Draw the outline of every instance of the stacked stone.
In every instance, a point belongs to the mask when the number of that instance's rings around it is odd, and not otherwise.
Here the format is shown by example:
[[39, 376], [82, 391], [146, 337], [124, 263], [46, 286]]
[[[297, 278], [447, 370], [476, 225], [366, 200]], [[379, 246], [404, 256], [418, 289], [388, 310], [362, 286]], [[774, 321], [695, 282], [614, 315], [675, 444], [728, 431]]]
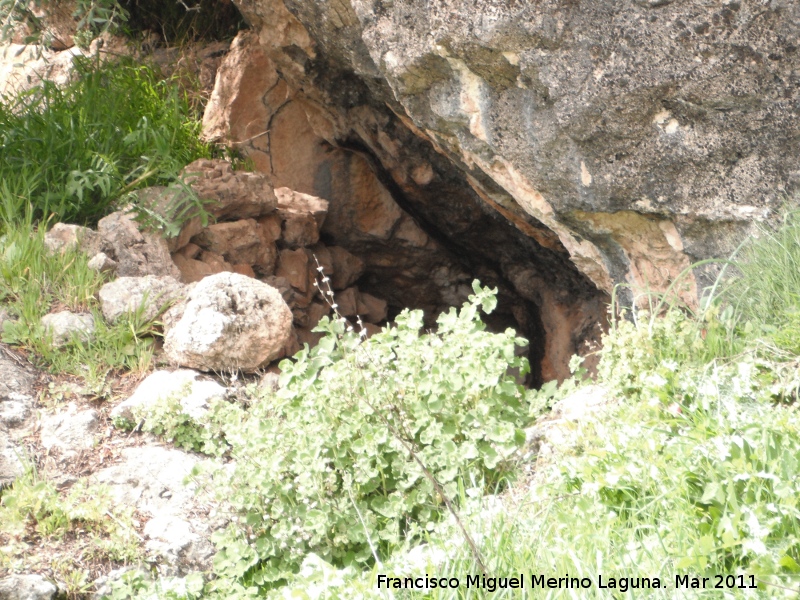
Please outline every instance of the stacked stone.
[[[109, 320], [129, 309], [130, 294], [119, 294], [116, 286], [129, 291], [143, 283], [152, 294], [165, 300], [180, 295], [180, 283], [193, 284], [218, 273], [231, 272], [257, 279], [277, 289], [291, 310], [294, 327], [293, 338], [286, 347], [286, 353], [294, 353], [302, 343], [315, 344], [319, 336], [311, 332], [321, 318], [332, 311], [315, 284], [323, 273], [329, 278], [340, 314], [346, 317], [360, 316], [364, 322], [372, 326], [387, 319], [386, 301], [360, 291], [353, 285], [364, 272], [364, 262], [340, 246], [327, 246], [320, 241], [320, 232], [328, 212], [328, 201], [284, 188], [274, 189], [266, 175], [236, 171], [228, 161], [200, 159], [184, 169], [184, 180], [201, 200], [206, 201], [214, 222], [204, 227], [199, 216], [187, 220], [177, 235], [166, 240], [154, 233], [141, 231], [131, 212], [118, 211], [100, 220], [97, 232], [72, 225], [57, 224], [47, 235], [48, 246], [54, 251], [76, 244], [93, 256], [92, 262], [99, 270], [112, 271], [127, 280], [108, 284], [100, 295], [123, 298], [121, 302], [103, 301], [104, 313]], [[169, 219], [176, 206], [180, 206], [182, 191], [153, 186], [139, 192], [139, 202], [151, 213]]]
[[211, 274], [230, 271], [254, 277], [278, 289], [291, 309], [299, 343], [314, 343], [317, 337], [310, 332], [330, 310], [315, 283], [320, 276], [319, 265], [330, 279], [341, 314], [346, 317], [361, 316], [365, 323], [378, 324], [387, 318], [386, 301], [360, 291], [352, 285], [363, 273], [365, 263], [342, 247], [328, 247], [320, 241], [320, 232], [328, 212], [328, 202], [321, 198], [284, 188], [273, 189], [266, 175], [234, 171], [228, 161], [201, 159], [184, 168], [185, 178], [200, 199], [212, 202], [208, 209], [218, 222], [203, 228], [198, 219], [189, 221], [172, 243], [172, 258], [180, 271], [183, 283], [196, 282]]

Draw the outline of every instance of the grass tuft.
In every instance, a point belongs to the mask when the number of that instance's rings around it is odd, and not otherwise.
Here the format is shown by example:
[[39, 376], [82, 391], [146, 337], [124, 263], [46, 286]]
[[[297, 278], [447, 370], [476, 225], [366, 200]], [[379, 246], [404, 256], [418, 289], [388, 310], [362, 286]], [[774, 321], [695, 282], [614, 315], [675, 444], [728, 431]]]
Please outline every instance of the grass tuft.
[[125, 60], [102, 64], [93, 59], [75, 59], [75, 81], [62, 88], [48, 81], [16, 98], [5, 98], [0, 104], [0, 218], [8, 222], [20, 219], [30, 205], [34, 219], [54, 217], [61, 221], [92, 224], [110, 211], [114, 202], [126, 192], [143, 187], [173, 183], [184, 166], [198, 158], [210, 156], [210, 147], [198, 140], [200, 123], [190, 112], [188, 101], [169, 80], [163, 82], [152, 68]]

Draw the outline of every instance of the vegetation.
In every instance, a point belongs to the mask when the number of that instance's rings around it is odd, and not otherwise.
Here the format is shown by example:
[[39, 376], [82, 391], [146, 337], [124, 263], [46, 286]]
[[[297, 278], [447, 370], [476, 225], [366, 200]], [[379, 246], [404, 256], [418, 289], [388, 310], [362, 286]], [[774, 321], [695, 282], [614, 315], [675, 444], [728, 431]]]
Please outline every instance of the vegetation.
[[[604, 341], [594, 394], [603, 394], [603, 405], [577, 423], [556, 423], [562, 441], [548, 458], [526, 443], [525, 430], [559, 394], [552, 385], [538, 392], [522, 389], [515, 374], [528, 370], [513, 332], [489, 334], [478, 316], [494, 308], [494, 294], [476, 285], [469, 303], [440, 316], [436, 332], [423, 332], [421, 313], [409, 310], [369, 341], [340, 318], [321, 322], [322, 342], [281, 363], [281, 391], [272, 394], [249, 387], [239, 400], [215, 399], [200, 420], [184, 414], [179, 398], [169, 398], [134, 416], [140, 428], [182, 447], [231, 462], [226, 467], [197, 470], [195, 478], [218, 493], [220, 504], [233, 518], [216, 536], [215, 573], [156, 580], [137, 570], [112, 583], [109, 598], [319, 598], [422, 597], [423, 592], [378, 590], [378, 575], [457, 577], [459, 589], [425, 591], [433, 598], [618, 597], [622, 592], [599, 587], [600, 582], [657, 579], [665, 589], [639, 588], [625, 592], [633, 597], [796, 597], [800, 584], [800, 419], [796, 405], [800, 379], [800, 213], [790, 211], [776, 230], [766, 228], [726, 269], [734, 277], [720, 282], [696, 311], [664, 300], [615, 321]], [[92, 224], [141, 186], [180, 184], [176, 176], [185, 164], [212, 151], [197, 139], [198, 126], [184, 97], [147, 67], [122, 63], [79, 62], [75, 80], [63, 89], [47, 83], [0, 106], [0, 298], [9, 314], [1, 338], [28, 351], [33, 361], [54, 371], [79, 375], [101, 391], [108, 372], [149, 368], [156, 325], [135, 314], [110, 326], [99, 315], [95, 295], [104, 280], [77, 250], [48, 254], [42, 237], [49, 218]], [[26, 544], [69, 540], [81, 560], [128, 561], [140, 559], [128, 515], [108, 512], [104, 490], [79, 484], [64, 494], [31, 471], [0, 494], [0, 567], [25, 567]], [[84, 29], [93, 34], [130, 14], [138, 24], [172, 22], [168, 40], [202, 35], [211, 24], [182, 14], [177, 4], [80, 0]], [[466, 588], [466, 577], [510, 577], [520, 573], [589, 578], [593, 588], [565, 590]], [[74, 338], [57, 351], [41, 323], [42, 315], [59, 308], [95, 314], [97, 330], [91, 342]], [[194, 206], [175, 205], [162, 214], [140, 206], [141, 220], [169, 235]], [[77, 595], [90, 591], [86, 571], [68, 559], [51, 566]], [[676, 576], [706, 577], [734, 576], [732, 590], [676, 589]], [[0, 0], [0, 19], [5, 32], [26, 15], [27, 3]], [[578, 376], [559, 392], [583, 388]]]
[[[220, 500], [242, 516], [216, 537], [216, 591], [223, 597], [249, 596], [292, 577], [307, 554], [314, 553], [340, 567], [376, 564], [402, 543], [421, 539], [443, 515], [446, 500], [498, 490], [512, 470], [512, 458], [525, 439], [520, 428], [530, 421], [530, 400], [536, 393], [524, 391], [508, 370], [527, 371], [527, 361], [514, 355], [515, 346], [524, 342], [509, 332], [490, 335], [478, 317], [480, 309], [492, 310], [496, 301], [493, 292], [476, 286], [474, 296], [459, 312], [454, 309], [439, 318], [437, 332], [421, 334], [422, 311], [405, 311], [395, 325], [365, 341], [341, 320], [322, 322], [327, 335], [313, 350], [304, 350], [282, 365], [282, 389], [275, 397], [257, 398], [247, 410], [219, 400], [202, 423], [194, 423], [195, 437], [187, 429], [190, 419], [174, 398], [150, 411], [145, 420], [181, 444], [195, 443], [195, 449], [230, 454], [237, 468], [205, 474], [211, 487], [221, 491]], [[211, 440], [225, 440], [225, 446], [209, 445]]]
[[95, 59], [76, 60], [75, 80], [64, 88], [47, 81], [14, 99], [5, 99], [0, 106], [0, 219], [7, 223], [17, 220], [29, 210], [35, 219], [54, 217], [58, 221], [92, 224], [112, 210], [115, 202], [126, 193], [142, 187], [173, 184], [184, 166], [197, 158], [210, 156], [210, 147], [199, 141], [199, 121], [190, 115], [188, 102], [169, 81], [160, 80], [154, 69], [125, 60], [100, 64]]
[[[30, 351], [33, 362], [57, 372], [66, 372], [84, 377], [91, 387], [101, 388], [107, 374], [112, 369], [140, 371], [148, 367], [152, 356], [154, 325], [142, 317], [142, 311], [131, 313], [112, 324], [106, 324], [94, 296], [105, 281], [104, 276], [88, 267], [89, 257], [75, 249], [53, 253], [49, 252], [44, 243], [44, 228], [38, 228], [28, 220], [3, 224], [0, 239], [0, 298], [10, 318], [3, 322], [2, 340]], [[53, 346], [51, 337], [40, 322], [44, 315], [56, 308], [94, 314], [96, 331], [89, 342], [75, 337], [59, 348]]]
[[[49, 482], [38, 477], [32, 468], [0, 496], [0, 569], [50, 569], [64, 576], [70, 595], [88, 592], [92, 583], [87, 578], [86, 565], [98, 561], [124, 563], [141, 559], [141, 553], [130, 513], [111, 508], [110, 497], [105, 488], [77, 483], [66, 493], [61, 493]], [[31, 545], [50, 545], [58, 541], [65, 543], [68, 551], [50, 554], [47, 564], [41, 564], [36, 552], [31, 552]]]

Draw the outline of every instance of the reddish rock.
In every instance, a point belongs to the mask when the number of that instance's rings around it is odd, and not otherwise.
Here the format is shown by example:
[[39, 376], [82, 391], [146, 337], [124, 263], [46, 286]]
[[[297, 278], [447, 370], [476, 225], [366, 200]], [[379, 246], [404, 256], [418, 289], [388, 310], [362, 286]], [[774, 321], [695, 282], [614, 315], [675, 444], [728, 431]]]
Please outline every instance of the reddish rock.
[[280, 252], [277, 267], [275, 274], [279, 277], [283, 277], [288, 280], [291, 286], [303, 294], [307, 293], [312, 286], [309, 280], [309, 257], [304, 249], [291, 250], [287, 249]]
[[273, 244], [281, 238], [282, 232], [282, 218], [276, 214], [264, 216], [258, 219], [259, 230], [262, 240], [266, 244]]
[[336, 309], [338, 313], [345, 317], [355, 317], [358, 313], [359, 290], [355, 287], [351, 287], [337, 292], [335, 293], [335, 304], [339, 307]]
[[191, 240], [203, 248], [223, 256], [228, 263], [235, 264], [243, 263], [251, 265], [263, 265], [268, 271], [274, 263], [274, 251], [268, 246], [263, 243], [259, 234], [257, 221], [250, 219], [221, 223], [209, 226]]
[[206, 210], [220, 220], [228, 220], [256, 218], [274, 211], [277, 205], [277, 200], [269, 179], [261, 174], [234, 170], [229, 162], [221, 160], [200, 159], [185, 167], [183, 172], [186, 181], [201, 200], [209, 200]]
[[333, 270], [332, 275], [330, 273], [331, 283], [334, 290], [342, 290], [353, 284], [364, 273], [364, 262], [359, 258], [352, 254], [344, 248], [337, 246], [332, 246], [328, 248], [330, 254]]
[[[330, 278], [334, 271], [332, 255], [330, 251], [327, 247], [320, 243], [315, 245], [308, 249], [311, 255], [311, 260], [315, 270], [315, 279], [321, 279], [324, 275]], [[318, 267], [322, 267], [323, 271], [319, 272]]]
[[307, 328], [300, 327], [295, 329], [297, 340], [301, 346], [306, 344], [310, 347], [316, 346], [325, 334], [324, 333], [314, 332]]
[[181, 281], [188, 284], [202, 280], [203, 278], [216, 272], [212, 267], [205, 263], [195, 259], [186, 257], [180, 253], [173, 254], [173, 260], [180, 271], [181, 275]]
[[218, 273], [232, 270], [232, 265], [229, 263], [220, 255], [210, 251], [204, 251], [199, 255], [200, 260], [211, 268], [213, 273]]
[[241, 263], [233, 265], [232, 270], [233, 272], [248, 276], [255, 279], [256, 275], [253, 269], [250, 265]]
[[308, 326], [310, 330], [317, 326], [322, 317], [330, 314], [330, 307], [326, 304], [318, 302], [312, 302], [306, 310], [308, 317], [307, 327]]
[[312, 217], [316, 223], [318, 229], [322, 228], [328, 211], [328, 201], [311, 195], [292, 190], [285, 187], [275, 189], [275, 194], [277, 198], [277, 211], [279, 215], [285, 219], [293, 216], [304, 215], [308, 215]]
[[196, 259], [202, 250], [199, 246], [193, 243], [189, 243], [176, 252], [186, 258], [191, 259]]
[[291, 214], [286, 216], [283, 227], [282, 239], [286, 246], [292, 248], [305, 247], [313, 245], [317, 243], [319, 239], [319, 232], [318, 225], [311, 214]]

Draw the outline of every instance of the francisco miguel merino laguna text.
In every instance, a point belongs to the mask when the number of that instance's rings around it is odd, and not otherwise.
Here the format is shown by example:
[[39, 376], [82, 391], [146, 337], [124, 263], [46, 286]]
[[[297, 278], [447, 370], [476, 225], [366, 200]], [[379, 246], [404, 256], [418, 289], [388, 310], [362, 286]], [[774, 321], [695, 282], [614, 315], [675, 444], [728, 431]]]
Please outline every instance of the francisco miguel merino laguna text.
[[547, 577], [542, 574], [519, 575], [510, 577], [491, 577], [484, 575], [468, 575], [463, 582], [459, 577], [433, 577], [428, 575], [417, 577], [395, 577], [378, 574], [378, 589], [411, 589], [424, 590], [440, 588], [455, 589], [463, 586], [469, 589], [482, 589], [491, 592], [501, 589], [584, 589], [595, 587], [601, 589], [614, 589], [620, 592], [626, 592], [630, 589], [659, 588], [665, 587], [658, 577], [626, 577], [616, 578], [599, 575], [596, 582], [587, 577], [580, 578], [571, 577], [567, 574], [561, 577]]

